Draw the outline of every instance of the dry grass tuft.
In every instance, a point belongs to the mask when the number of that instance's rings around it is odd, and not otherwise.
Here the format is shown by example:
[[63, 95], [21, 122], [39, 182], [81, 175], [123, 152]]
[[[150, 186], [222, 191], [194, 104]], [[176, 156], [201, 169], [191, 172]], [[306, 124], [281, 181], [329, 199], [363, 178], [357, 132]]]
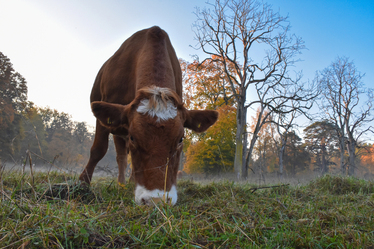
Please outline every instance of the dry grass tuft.
[[308, 186], [312, 189], [317, 189], [321, 191], [325, 191], [328, 193], [336, 195], [348, 194], [352, 193], [357, 194], [361, 193], [364, 194], [370, 194], [374, 193], [374, 182], [372, 182], [360, 179], [357, 179], [353, 177], [341, 177], [337, 176], [325, 175], [325, 176], [312, 181]]

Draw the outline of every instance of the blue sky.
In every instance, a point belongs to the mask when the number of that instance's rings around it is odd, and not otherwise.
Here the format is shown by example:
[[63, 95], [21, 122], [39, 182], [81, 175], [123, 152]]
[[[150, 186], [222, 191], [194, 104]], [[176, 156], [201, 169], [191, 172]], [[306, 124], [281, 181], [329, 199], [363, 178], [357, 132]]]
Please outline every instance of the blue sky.
[[[11, 59], [15, 69], [27, 79], [29, 90], [29, 99], [39, 106], [46, 106], [71, 114], [74, 121], [84, 121], [93, 126], [95, 121], [89, 107], [89, 97], [92, 85], [97, 72], [101, 66], [116, 50], [124, 40], [137, 31], [157, 24], [167, 31], [179, 57], [191, 61], [191, 55], [198, 54], [200, 58], [204, 58], [204, 54], [191, 48], [196, 43], [191, 27], [196, 18], [193, 13], [196, 7], [204, 8], [205, 1], [191, 0], [187, 1], [175, 0], [140, 0], [136, 1], [122, 0], [69, 0], [61, 1], [39, 0], [0, 0], [0, 7], [3, 20], [0, 24], [0, 50]], [[366, 74], [363, 80], [367, 87], [374, 88], [374, 48], [374, 1], [314, 0], [271, 0], [267, 2], [283, 15], [288, 15], [292, 27], [291, 32], [303, 38], [306, 48], [300, 56], [301, 60], [293, 70], [304, 72], [304, 81], [313, 80], [316, 71], [324, 69], [338, 56], [345, 56], [353, 60], [359, 71]]]

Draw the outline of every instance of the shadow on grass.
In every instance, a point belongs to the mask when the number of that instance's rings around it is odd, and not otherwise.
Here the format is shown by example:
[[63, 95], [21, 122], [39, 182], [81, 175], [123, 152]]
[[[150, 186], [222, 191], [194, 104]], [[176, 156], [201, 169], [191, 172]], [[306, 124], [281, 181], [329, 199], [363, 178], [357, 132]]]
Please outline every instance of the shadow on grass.
[[97, 199], [97, 197], [93, 191], [91, 189], [89, 185], [81, 183], [79, 181], [77, 182], [70, 182], [54, 184], [50, 186], [46, 192], [45, 191], [44, 197], [48, 199], [58, 199], [65, 200], [76, 199], [80, 200], [85, 203], [89, 202], [94, 199]]

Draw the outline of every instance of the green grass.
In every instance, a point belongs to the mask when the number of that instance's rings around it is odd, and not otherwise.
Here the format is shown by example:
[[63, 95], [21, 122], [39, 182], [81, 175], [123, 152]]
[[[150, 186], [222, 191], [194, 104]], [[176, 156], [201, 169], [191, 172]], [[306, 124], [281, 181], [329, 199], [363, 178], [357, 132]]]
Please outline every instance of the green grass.
[[33, 180], [29, 175], [23, 175], [18, 172], [3, 172], [0, 184], [0, 248], [79, 248], [158, 248], [374, 248], [374, 183], [352, 178], [326, 176], [315, 180], [304, 186], [285, 186], [266, 189], [255, 189], [250, 184], [227, 182], [210, 183], [202, 185], [188, 181], [178, 182], [179, 199], [175, 207], [160, 205], [152, 207], [136, 205], [133, 200], [134, 185], [129, 184], [124, 187], [118, 186], [114, 178], [96, 178], [90, 188], [72, 184], [77, 181], [73, 176], [54, 173], [36, 173]]

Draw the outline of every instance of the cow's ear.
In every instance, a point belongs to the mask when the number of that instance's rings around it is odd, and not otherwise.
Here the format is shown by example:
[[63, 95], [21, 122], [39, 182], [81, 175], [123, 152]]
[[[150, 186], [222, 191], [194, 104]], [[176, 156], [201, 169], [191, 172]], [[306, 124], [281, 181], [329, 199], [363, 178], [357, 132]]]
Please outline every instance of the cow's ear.
[[218, 112], [213, 110], [186, 110], [185, 115], [186, 113], [186, 119], [184, 123], [184, 127], [185, 127], [192, 130], [196, 132], [203, 132], [205, 131], [212, 125], [217, 121], [218, 116]]
[[128, 126], [128, 118], [130, 109], [130, 105], [126, 105], [114, 104], [101, 101], [96, 101], [91, 103], [91, 108], [94, 115], [100, 122], [103, 126], [110, 128], [116, 128], [120, 126]]

